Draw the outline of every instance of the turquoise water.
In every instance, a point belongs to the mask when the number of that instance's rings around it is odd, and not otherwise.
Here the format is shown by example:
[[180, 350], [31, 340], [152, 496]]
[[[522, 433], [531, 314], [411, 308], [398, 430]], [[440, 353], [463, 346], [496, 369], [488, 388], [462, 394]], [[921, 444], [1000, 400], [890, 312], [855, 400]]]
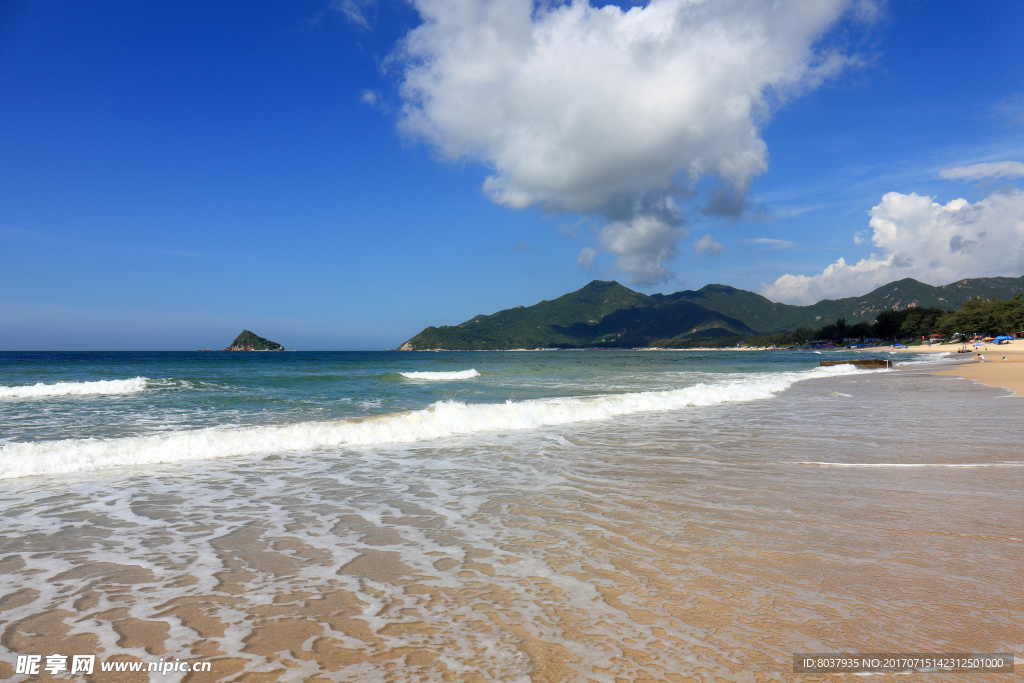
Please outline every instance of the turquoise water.
[[[0, 353], [0, 473], [3, 477], [35, 472], [11, 461], [63, 457], [47, 471], [102, 468], [108, 464], [95, 448], [97, 439], [113, 444], [128, 437], [154, 437], [216, 429], [219, 437], [235, 435], [248, 428], [354, 424], [353, 420], [379, 419], [410, 411], [436, 411], [438, 407], [501, 406], [510, 414], [468, 415], [448, 419], [436, 436], [483, 431], [517, 431], [547, 424], [606, 419], [617, 415], [676, 409], [689, 402], [729, 402], [764, 398], [779, 390], [770, 380], [784, 377], [784, 385], [816, 373], [821, 354], [802, 352], [662, 352], [588, 351], [580, 352], [450, 352], [446, 353], [338, 352], [238, 353], [214, 352]], [[202, 448], [160, 455], [159, 461], [231, 456], [231, 445], [203, 452]], [[240, 456], [289, 449], [288, 436], [277, 434], [263, 451], [249, 443], [237, 450]], [[347, 443], [344, 437], [302, 438], [296, 433], [295, 447], [300, 450]], [[381, 435], [381, 442], [430, 440], [435, 434], [425, 427], [404, 439], [399, 435]], [[147, 462], [146, 443], [116, 460], [120, 463]], [[734, 384], [731, 396], [701, 396], [700, 386], [719, 387]], [[633, 405], [598, 406], [601, 398], [619, 397]], [[687, 400], [663, 393], [691, 389]], [[363, 435], [358, 442], [372, 445], [372, 437]], [[575, 411], [575, 415], [556, 415], [565, 410]], [[94, 448], [86, 454], [77, 444]], [[589, 406], [575, 403], [590, 398]]]

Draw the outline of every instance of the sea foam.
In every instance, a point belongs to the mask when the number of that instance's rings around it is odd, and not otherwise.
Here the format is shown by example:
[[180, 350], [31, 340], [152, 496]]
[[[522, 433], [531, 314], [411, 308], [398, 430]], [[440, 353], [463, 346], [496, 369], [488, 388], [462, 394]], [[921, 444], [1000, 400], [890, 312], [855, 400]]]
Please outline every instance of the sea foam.
[[466, 379], [479, 377], [480, 373], [474, 369], [459, 371], [438, 371], [432, 372], [428, 371], [408, 372], [400, 372], [399, 374], [404, 377], [409, 379], [439, 381]]
[[959, 354], [952, 352], [944, 351], [946, 352], [922, 352], [918, 355], [909, 358], [905, 357], [894, 363], [899, 366], [905, 366], [929, 364], [943, 363], [947, 363], [951, 361], [960, 361], [972, 359], [969, 355], [966, 359], [958, 358]]
[[659, 412], [702, 406], [767, 399], [801, 380], [867, 372], [848, 366], [833, 366], [806, 371], [748, 375], [712, 384], [702, 383], [674, 390], [629, 393], [584, 397], [566, 397], [474, 404], [443, 400], [423, 409], [358, 420], [302, 422], [285, 426], [219, 427], [110, 439], [81, 439], [7, 443], [0, 451], [0, 479], [46, 474], [61, 474], [127, 465], [138, 465], [346, 447], [422, 442], [475, 433], [517, 431], [612, 418], [644, 412]]
[[104, 380], [80, 382], [59, 382], [51, 384], [39, 383], [34, 385], [16, 386], [0, 386], [0, 398], [29, 398], [63, 396], [94, 395], [113, 395], [133, 393], [143, 391], [147, 386], [148, 379], [140, 376], [132, 379], [116, 380]]

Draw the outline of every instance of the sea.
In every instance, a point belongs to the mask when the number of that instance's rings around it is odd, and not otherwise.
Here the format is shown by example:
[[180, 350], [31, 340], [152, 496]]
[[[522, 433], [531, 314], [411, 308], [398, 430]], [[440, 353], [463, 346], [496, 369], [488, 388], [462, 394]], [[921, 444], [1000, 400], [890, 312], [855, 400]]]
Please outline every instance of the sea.
[[[767, 681], [822, 680], [797, 670], [797, 658], [809, 654], [978, 654], [1024, 664], [1024, 427], [1021, 399], [1002, 389], [931, 373], [958, 361], [957, 355], [790, 351], [585, 351], [516, 352], [0, 352], [0, 678], [177, 681]], [[892, 358], [893, 370], [819, 365], [821, 359]], [[937, 680], [976, 680], [978, 670], [959, 670]], [[1016, 680], [1014, 673], [986, 673], [985, 681]], [[869, 680], [905, 680], [877, 671]]]

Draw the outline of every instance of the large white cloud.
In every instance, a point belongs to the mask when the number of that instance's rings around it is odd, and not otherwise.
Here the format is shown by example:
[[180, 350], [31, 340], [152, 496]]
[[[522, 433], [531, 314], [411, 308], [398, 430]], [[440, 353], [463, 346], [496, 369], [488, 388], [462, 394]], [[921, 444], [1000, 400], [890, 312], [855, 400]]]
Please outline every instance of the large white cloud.
[[880, 250], [852, 265], [841, 258], [815, 276], [785, 275], [761, 290], [764, 295], [776, 301], [798, 304], [813, 303], [822, 299], [862, 295], [886, 283], [908, 277], [937, 286], [968, 277], [997, 276], [1018, 276], [1024, 273], [1024, 191], [1013, 189], [995, 193], [974, 204], [962, 198], [939, 205], [931, 197], [890, 192], [870, 211], [871, 243]]
[[[591, 6], [587, 0], [536, 3], [531, 0], [413, 0], [424, 22], [406, 37], [400, 55], [403, 70], [401, 128], [412, 137], [426, 141], [446, 158], [480, 160], [492, 169], [483, 189], [493, 201], [517, 209], [537, 204], [547, 210], [599, 214], [610, 221], [599, 243], [636, 282], [653, 282], [668, 277], [664, 264], [685, 232], [680, 221], [643, 207], [659, 204], [704, 177], [715, 177], [743, 195], [752, 179], [767, 168], [767, 148], [759, 133], [771, 104], [812, 86], [847, 63], [841, 55], [816, 49], [816, 43], [855, 0], [653, 0], [644, 7]], [[656, 230], [651, 221], [665, 223]]]

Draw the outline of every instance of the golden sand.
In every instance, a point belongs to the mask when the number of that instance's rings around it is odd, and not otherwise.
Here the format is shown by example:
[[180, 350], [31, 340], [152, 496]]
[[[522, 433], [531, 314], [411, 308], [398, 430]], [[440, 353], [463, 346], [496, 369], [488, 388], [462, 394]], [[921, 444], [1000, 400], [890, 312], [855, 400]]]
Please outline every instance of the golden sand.
[[[1009, 390], [1019, 397], [1024, 396], [1024, 340], [1015, 340], [1007, 344], [990, 344], [985, 347], [978, 347], [975, 353], [973, 344], [965, 346], [973, 352], [960, 355], [966, 362], [953, 368], [937, 372], [936, 375], [957, 376], [976, 381], [991, 386], [998, 386]], [[965, 345], [946, 344], [941, 345], [913, 347], [896, 350], [901, 353], [939, 352], [956, 352]]]

